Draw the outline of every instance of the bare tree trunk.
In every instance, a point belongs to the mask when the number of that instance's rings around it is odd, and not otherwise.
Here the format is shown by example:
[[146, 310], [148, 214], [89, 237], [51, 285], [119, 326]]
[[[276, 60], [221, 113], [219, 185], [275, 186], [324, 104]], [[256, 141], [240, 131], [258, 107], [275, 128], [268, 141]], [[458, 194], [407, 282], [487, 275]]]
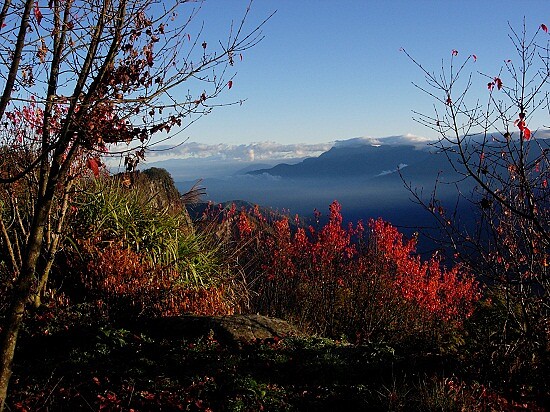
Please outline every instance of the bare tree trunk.
[[4, 410], [5, 403], [8, 389], [8, 385], [12, 372], [12, 367], [18, 335], [23, 319], [27, 303], [32, 296], [33, 286], [35, 283], [35, 272], [43, 241], [44, 226], [47, 220], [51, 204], [51, 197], [49, 200], [45, 199], [39, 204], [37, 204], [37, 213], [33, 223], [31, 233], [28, 241], [21, 271], [17, 280], [15, 289], [13, 293], [12, 302], [9, 309], [7, 323], [2, 331], [2, 344], [0, 356], [0, 412]]
[[[248, 34], [241, 33], [249, 7], [235, 32], [231, 29], [227, 46], [219, 54], [203, 52], [194, 65], [191, 50], [181, 51], [187, 23], [165, 35], [162, 21], [170, 19], [174, 9], [185, 1], [173, 0], [173, 5], [160, 12], [160, 18], [149, 21], [147, 14], [154, 12], [151, 1], [102, 0], [80, 4], [71, 1], [51, 0], [48, 4], [48, 18], [41, 23], [39, 4], [33, 0], [23, 0], [14, 7], [11, 0], [4, 0], [0, 7], [0, 27], [7, 18], [20, 23], [19, 28], [8, 36], [0, 36], [2, 47], [13, 49], [13, 53], [1, 62], [5, 84], [0, 92], [0, 120], [4, 118], [9, 103], [15, 98], [22, 107], [29, 93], [38, 95], [39, 106], [44, 106], [42, 131], [33, 131], [42, 138], [25, 141], [26, 149], [33, 151], [32, 159], [19, 170], [0, 177], [1, 184], [11, 184], [31, 175], [33, 188], [24, 218], [32, 215], [32, 223], [21, 219], [15, 207], [19, 233], [12, 237], [12, 252], [9, 257], [19, 263], [20, 271], [15, 283], [6, 325], [2, 325], [0, 369], [0, 412], [4, 409], [18, 335], [27, 306], [47, 281], [47, 275], [60, 240], [54, 234], [47, 246], [46, 261], [39, 258], [45, 248], [46, 228], [54, 200], [66, 183], [73, 160], [79, 155], [84, 162], [92, 153], [99, 156], [106, 143], [137, 141], [144, 147], [149, 145], [152, 135], [176, 125], [181, 126], [182, 119], [193, 113], [201, 114], [210, 108], [205, 102], [216, 97], [226, 88], [221, 78], [208, 75], [202, 77], [198, 74], [212, 70], [219, 65], [233, 65], [232, 56], [257, 44], [262, 38], [260, 29], [267, 19]], [[35, 22], [49, 37], [46, 47], [49, 57], [42, 62], [40, 80], [35, 87], [27, 85], [18, 76], [21, 64], [36, 58], [35, 45], [46, 42], [36, 30], [28, 30], [34, 7]], [[213, 90], [207, 95], [204, 91], [195, 102], [191, 97], [176, 101], [168, 92], [193, 77], [213, 85]], [[146, 118], [132, 126], [130, 120], [145, 107], [158, 107], [158, 117]], [[85, 26], [74, 28], [73, 15], [89, 12], [89, 18], [81, 21]], [[171, 114], [161, 115], [161, 107], [170, 107]], [[64, 83], [60, 93], [58, 82], [61, 73]], [[153, 54], [153, 43], [165, 41], [158, 45]], [[99, 120], [106, 123], [93, 130]], [[7, 236], [0, 226], [0, 238]], [[145, 37], [138, 34], [147, 27]], [[163, 100], [163, 96], [170, 100], [167, 106]], [[56, 111], [58, 106], [63, 109], [61, 114]], [[36, 277], [45, 274], [41, 282]], [[47, 92], [42, 89], [45, 83], [48, 87]], [[130, 48], [123, 51], [122, 44]], [[189, 21], [196, 14], [192, 11]], [[183, 60], [179, 62], [178, 53]]]
[[65, 226], [65, 219], [68, 211], [70, 191], [74, 181], [69, 181], [63, 197], [60, 213], [55, 231], [52, 235], [51, 243], [49, 244], [46, 259], [47, 259], [43, 269], [39, 273], [40, 278], [39, 283], [34, 296], [34, 305], [37, 309], [41, 304], [41, 297], [46, 289], [50, 271], [53, 265], [57, 252], [59, 248], [59, 244], [63, 237], [63, 233]]
[[[2, 344], [0, 356], [0, 412], [4, 410], [13, 359], [19, 330], [22, 322], [26, 304], [31, 292], [34, 278], [34, 273], [42, 242], [43, 224], [33, 225], [33, 230], [26, 249], [26, 257], [23, 262], [22, 270], [19, 274], [9, 312], [9, 317], [7, 323], [2, 331]], [[30, 14], [34, 1], [26, 0], [13, 57], [0, 102], [0, 118], [2, 118], [8, 103], [15, 84], [16, 77], [20, 62]], [[51, 203], [45, 203], [39, 207], [41, 213], [36, 215], [35, 223], [44, 222]], [[1, 19], [3, 23], [11, 1], [5, 1], [2, 10]]]
[[7, 231], [7, 229], [1, 216], [0, 218], [0, 230], [2, 233], [10, 259], [12, 265], [12, 269], [16, 274], [18, 271], [18, 266], [11, 240]]

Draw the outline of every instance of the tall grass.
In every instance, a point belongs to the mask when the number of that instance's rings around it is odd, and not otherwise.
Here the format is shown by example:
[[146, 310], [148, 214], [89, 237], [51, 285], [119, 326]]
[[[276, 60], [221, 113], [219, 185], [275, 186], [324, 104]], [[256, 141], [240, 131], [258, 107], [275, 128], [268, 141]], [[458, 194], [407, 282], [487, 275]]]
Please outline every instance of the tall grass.
[[103, 178], [88, 182], [82, 189], [73, 208], [73, 243], [80, 255], [80, 263], [85, 285], [99, 295], [104, 294], [115, 301], [123, 298], [140, 307], [141, 312], [153, 308], [157, 314], [177, 314], [189, 311], [201, 311], [200, 305], [192, 300], [202, 300], [203, 306], [212, 308], [207, 312], [214, 315], [218, 307], [222, 313], [231, 312], [231, 303], [223, 301], [238, 284], [234, 282], [232, 256], [212, 231], [204, 230], [199, 232], [194, 229], [184, 208], [171, 205], [161, 209], [155, 196], [163, 196], [163, 189], [151, 194], [151, 190], [142, 190], [139, 185], [127, 187], [118, 179]]
[[169, 213], [167, 209], [157, 209], [152, 202], [153, 198], [142, 191], [132, 188], [126, 188], [117, 180], [109, 178], [101, 178], [90, 182], [83, 189], [76, 201], [74, 210], [75, 238], [82, 239], [93, 239], [98, 247], [105, 246], [115, 241], [121, 242], [126, 246], [148, 258], [153, 263], [168, 264], [176, 261], [178, 257], [179, 239], [185, 234], [191, 231], [182, 215]]

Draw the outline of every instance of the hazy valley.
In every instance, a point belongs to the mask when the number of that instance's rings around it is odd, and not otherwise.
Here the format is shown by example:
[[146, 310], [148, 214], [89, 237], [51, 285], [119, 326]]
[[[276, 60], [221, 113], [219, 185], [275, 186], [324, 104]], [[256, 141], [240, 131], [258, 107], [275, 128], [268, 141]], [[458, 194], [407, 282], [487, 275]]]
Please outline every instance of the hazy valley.
[[[403, 228], [433, 225], [433, 220], [429, 213], [413, 201], [413, 196], [405, 184], [409, 184], [427, 199], [433, 190], [437, 175], [444, 182], [455, 182], [458, 178], [443, 154], [437, 154], [431, 146], [407, 144], [373, 144], [367, 140], [351, 139], [339, 142], [333, 147], [319, 156], [295, 160], [291, 163], [280, 162], [276, 164], [254, 163], [245, 167], [242, 163], [230, 163], [215, 170], [204, 171], [212, 176], [204, 178], [200, 184], [207, 189], [204, 200], [216, 203], [239, 200], [306, 217], [313, 216], [314, 208], [327, 215], [329, 204], [335, 200], [340, 201], [345, 221], [382, 217]], [[187, 168], [193, 169], [200, 162], [194, 159], [172, 159], [149, 164], [153, 166], [165, 168], [171, 173], [180, 192], [185, 192], [195, 184], [196, 180], [182, 179], [177, 177], [184, 175]], [[454, 204], [456, 189], [454, 185], [439, 185], [440, 198]]]

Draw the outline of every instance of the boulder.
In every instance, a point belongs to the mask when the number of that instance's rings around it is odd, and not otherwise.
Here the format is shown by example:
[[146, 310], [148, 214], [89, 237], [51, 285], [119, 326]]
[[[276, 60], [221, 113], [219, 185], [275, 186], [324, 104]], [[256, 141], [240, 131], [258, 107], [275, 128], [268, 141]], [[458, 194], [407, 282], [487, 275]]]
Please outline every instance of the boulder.
[[150, 334], [173, 337], [177, 336], [188, 339], [196, 339], [202, 336], [213, 335], [213, 339], [230, 346], [240, 347], [244, 344], [249, 344], [264, 341], [276, 340], [288, 336], [299, 336], [303, 335], [298, 329], [286, 321], [257, 314], [244, 314], [225, 316], [193, 316], [189, 315], [183, 316], [152, 319], [144, 324]]
[[299, 331], [293, 326], [286, 321], [257, 314], [250, 315], [237, 315], [212, 318], [212, 329], [216, 335], [216, 331], [219, 339], [228, 341], [228, 343], [237, 344], [254, 342], [260, 340], [267, 340], [286, 337], [286, 336], [299, 335]]

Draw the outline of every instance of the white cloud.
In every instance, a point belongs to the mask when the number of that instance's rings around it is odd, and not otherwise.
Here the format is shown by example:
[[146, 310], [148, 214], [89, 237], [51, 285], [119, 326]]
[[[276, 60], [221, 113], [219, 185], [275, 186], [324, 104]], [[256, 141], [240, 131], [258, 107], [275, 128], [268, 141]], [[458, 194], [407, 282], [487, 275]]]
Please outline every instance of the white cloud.
[[261, 142], [237, 145], [232, 145], [223, 143], [211, 144], [192, 142], [187, 143], [170, 150], [164, 150], [168, 147], [157, 147], [153, 149], [162, 149], [159, 151], [152, 151], [148, 152], [147, 157], [149, 161], [157, 161], [167, 159], [187, 159], [191, 158], [200, 159], [215, 159], [248, 162], [256, 162], [260, 161], [278, 159], [282, 160], [317, 156], [333, 147], [331, 143], [307, 144], [306, 143], [288, 144], [282, 144], [266, 141], [268, 142]]
[[409, 165], [402, 163], [400, 163], [396, 169], [389, 170], [385, 170], [378, 174], [377, 176], [383, 176], [397, 172]]
[[424, 146], [431, 141], [425, 137], [409, 134], [379, 138], [361, 137], [325, 143], [305, 143], [283, 144], [271, 141], [267, 141], [236, 145], [221, 143], [205, 144], [207, 143], [190, 142], [169, 150], [167, 146], [153, 148], [161, 151], [152, 151], [147, 154], [148, 159], [155, 161], [166, 159], [185, 159], [190, 158], [203, 159], [207, 158], [247, 162], [292, 159], [317, 156], [333, 147], [351, 147], [369, 144], [374, 145], [407, 145]]
[[[146, 159], [147, 163], [157, 162], [170, 159], [192, 159], [196, 161], [243, 163], [280, 162], [319, 156], [333, 147], [354, 147], [364, 145], [414, 145], [419, 148], [424, 147], [430, 140], [424, 137], [407, 134], [408, 135], [392, 136], [379, 138], [367, 137], [361, 137], [325, 143], [303, 143], [283, 144], [271, 141], [258, 142], [243, 144], [211, 143], [187, 142], [176, 147], [165, 145], [154, 146], [146, 152]], [[107, 162], [113, 167], [117, 167], [119, 159], [108, 159]]]

